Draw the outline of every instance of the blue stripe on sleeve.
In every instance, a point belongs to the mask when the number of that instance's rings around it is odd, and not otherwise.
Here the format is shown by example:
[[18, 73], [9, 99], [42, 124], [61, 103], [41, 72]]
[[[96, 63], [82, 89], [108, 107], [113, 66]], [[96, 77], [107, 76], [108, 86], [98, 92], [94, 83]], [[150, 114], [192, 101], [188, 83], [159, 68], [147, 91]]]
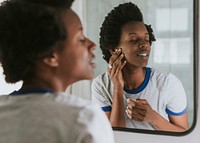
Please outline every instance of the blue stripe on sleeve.
[[170, 115], [178, 116], [182, 115], [186, 113], [186, 109], [183, 110], [183, 111], [176, 113], [172, 111], [170, 111], [170, 110], [166, 108], [166, 113]]
[[104, 112], [111, 111], [112, 107], [110, 106], [104, 106], [106, 107], [102, 107], [102, 109]]

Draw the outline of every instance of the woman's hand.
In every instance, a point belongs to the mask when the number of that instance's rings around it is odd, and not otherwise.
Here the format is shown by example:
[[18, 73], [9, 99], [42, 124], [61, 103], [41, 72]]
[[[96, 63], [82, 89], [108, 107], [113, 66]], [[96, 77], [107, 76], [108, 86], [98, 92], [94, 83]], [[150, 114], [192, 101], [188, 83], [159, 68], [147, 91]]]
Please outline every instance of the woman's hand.
[[147, 101], [146, 99], [128, 99], [127, 104], [128, 104], [126, 112], [129, 118], [133, 120], [140, 121], [142, 122], [143, 121], [150, 123], [153, 122], [154, 117], [155, 113], [155, 112], [151, 107]]
[[112, 51], [112, 55], [109, 61], [110, 67], [108, 67], [108, 72], [110, 76], [115, 88], [122, 89], [123, 89], [124, 85], [124, 83], [122, 75], [122, 71], [121, 71], [125, 64], [126, 64], [126, 60], [122, 60], [124, 59], [124, 54], [123, 54], [121, 49], [116, 49], [113, 53]]

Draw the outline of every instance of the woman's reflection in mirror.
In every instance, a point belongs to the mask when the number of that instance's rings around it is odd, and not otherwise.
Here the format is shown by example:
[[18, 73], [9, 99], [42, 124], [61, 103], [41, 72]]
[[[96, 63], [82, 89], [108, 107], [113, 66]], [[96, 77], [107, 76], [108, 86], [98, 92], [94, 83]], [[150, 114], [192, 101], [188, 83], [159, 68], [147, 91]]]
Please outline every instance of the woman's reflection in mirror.
[[107, 71], [94, 79], [92, 83], [92, 97], [93, 101], [98, 102], [108, 117], [112, 126], [115, 127], [122, 127], [143, 129], [152, 130], [157, 130], [177, 132], [182, 132], [188, 130], [188, 120], [186, 110], [187, 103], [185, 91], [179, 79], [174, 75], [170, 73], [164, 73], [152, 68], [148, 67], [147, 66], [151, 50], [151, 44], [156, 40], [153, 34], [153, 31], [150, 25], [145, 24], [143, 20], [143, 16], [138, 6], [130, 2], [128, 3], [121, 4], [109, 12], [104, 21], [100, 30], [100, 47], [102, 51], [104, 59], [109, 65]]

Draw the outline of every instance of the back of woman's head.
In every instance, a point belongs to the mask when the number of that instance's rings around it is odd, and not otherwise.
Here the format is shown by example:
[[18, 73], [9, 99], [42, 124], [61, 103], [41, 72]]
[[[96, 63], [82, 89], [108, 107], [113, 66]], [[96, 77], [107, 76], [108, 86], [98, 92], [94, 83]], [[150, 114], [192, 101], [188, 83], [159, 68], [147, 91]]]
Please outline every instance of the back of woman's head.
[[67, 38], [66, 31], [63, 24], [62, 18], [60, 17], [60, 13], [62, 10], [66, 10], [70, 8], [72, 4], [73, 0], [9, 0], [11, 1], [6, 1], [1, 4], [0, 9], [0, 58], [6, 79], [6, 81], [12, 83], [16, 82], [20, 80], [25, 80], [30, 78], [34, 73], [35, 65], [35, 61], [46, 56], [50, 56], [50, 55], [54, 50], [57, 43]]
[[131, 21], [143, 21], [143, 16], [139, 8], [134, 4], [130, 2], [128, 3], [121, 4], [112, 10], [111, 10], [105, 18], [105, 19], [100, 30], [100, 47], [104, 56], [104, 59], [108, 62], [111, 55], [109, 51], [109, 49], [113, 49], [117, 46], [118, 46], [121, 34], [121, 29], [123, 25]]
[[60, 9], [62, 8], [67, 9], [65, 8], [70, 8], [74, 0], [14, 0], [20, 2], [24, 2], [33, 3], [39, 5], [43, 5], [52, 7]]

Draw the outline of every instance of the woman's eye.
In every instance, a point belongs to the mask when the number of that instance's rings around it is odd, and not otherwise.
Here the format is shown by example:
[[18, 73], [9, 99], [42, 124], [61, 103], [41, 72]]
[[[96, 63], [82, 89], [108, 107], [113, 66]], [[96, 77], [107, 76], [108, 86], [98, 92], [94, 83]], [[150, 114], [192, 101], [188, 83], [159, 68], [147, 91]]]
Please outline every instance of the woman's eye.
[[86, 39], [85, 38], [81, 38], [80, 41], [81, 43], [85, 43], [86, 41]]
[[130, 41], [131, 43], [135, 43], [139, 40], [137, 39], [131, 39]]

